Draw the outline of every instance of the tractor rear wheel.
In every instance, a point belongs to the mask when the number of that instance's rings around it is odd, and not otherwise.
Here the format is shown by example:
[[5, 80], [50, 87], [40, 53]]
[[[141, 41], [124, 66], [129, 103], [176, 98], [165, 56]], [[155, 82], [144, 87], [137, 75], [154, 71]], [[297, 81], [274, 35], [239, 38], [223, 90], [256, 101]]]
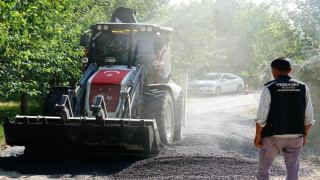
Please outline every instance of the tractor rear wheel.
[[181, 93], [175, 103], [175, 118], [174, 135], [174, 141], [178, 141], [182, 139], [182, 131], [184, 116], [184, 101], [184, 97]]
[[145, 93], [144, 96], [142, 113], [142, 117], [145, 118], [152, 119], [156, 119], [157, 126], [159, 131], [160, 139], [162, 143], [169, 145], [173, 142], [174, 132], [174, 112], [173, 101], [171, 96], [169, 92], [165, 91], [151, 90]]

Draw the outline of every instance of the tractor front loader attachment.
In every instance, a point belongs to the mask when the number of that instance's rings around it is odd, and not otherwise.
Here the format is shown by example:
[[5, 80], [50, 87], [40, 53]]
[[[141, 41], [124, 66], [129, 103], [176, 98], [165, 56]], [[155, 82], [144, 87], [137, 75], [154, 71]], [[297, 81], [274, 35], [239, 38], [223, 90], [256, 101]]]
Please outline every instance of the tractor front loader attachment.
[[160, 139], [156, 121], [153, 119], [132, 119], [108, 118], [107, 115], [103, 96], [98, 96], [94, 104], [91, 108], [95, 117], [73, 117], [69, 97], [65, 94], [61, 99], [60, 103], [56, 105], [57, 112], [57, 116], [16, 116], [15, 121], [11, 122], [7, 116], [5, 120], [4, 127], [6, 142], [9, 145], [25, 146], [27, 149], [46, 150], [50, 150], [86, 152], [104, 152], [129, 153], [158, 154], [160, 147]]
[[79, 117], [69, 117], [66, 124], [62, 117], [44, 116], [15, 116], [15, 121], [11, 122], [7, 116], [4, 125], [6, 144], [11, 145], [24, 146], [28, 149], [46, 149], [68, 151], [98, 152], [141, 153], [158, 154], [160, 142], [157, 126], [155, 120], [141, 119], [117, 119], [105, 118], [97, 120], [97, 118]]
[[[131, 116], [119, 116], [122, 118], [109, 118], [106, 108], [104, 97], [100, 95], [96, 96], [96, 100], [90, 108], [93, 117], [88, 117], [78, 116], [81, 99], [86, 97], [84, 96], [78, 98], [76, 91], [68, 90], [68, 94], [62, 95], [59, 103], [55, 105], [56, 116], [16, 116], [14, 121], [10, 121], [9, 117], [5, 118], [4, 128], [6, 143], [12, 146], [24, 146], [31, 151], [33, 150], [38, 151], [44, 150], [74, 152], [104, 152], [148, 154], [158, 154], [160, 147], [160, 138], [157, 125], [155, 119], [131, 119]], [[124, 97], [130, 97], [129, 90]]]

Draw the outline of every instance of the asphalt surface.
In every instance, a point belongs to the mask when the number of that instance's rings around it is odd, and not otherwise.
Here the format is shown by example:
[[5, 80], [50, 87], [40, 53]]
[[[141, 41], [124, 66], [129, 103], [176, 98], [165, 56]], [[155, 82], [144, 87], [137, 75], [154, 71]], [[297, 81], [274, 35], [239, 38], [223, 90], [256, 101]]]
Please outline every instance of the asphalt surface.
[[[254, 120], [259, 98], [259, 93], [253, 93], [248, 95], [231, 94], [218, 96], [199, 96], [188, 99], [187, 104], [187, 125], [184, 129], [183, 139], [168, 146], [163, 147], [159, 155], [152, 158], [142, 159], [138, 157], [123, 156], [119, 157], [82, 155], [76, 156], [50, 155], [35, 157], [29, 157], [24, 155], [24, 147], [10, 147], [1, 153], [0, 158], [0, 180], [20, 178], [21, 179], [56, 179], [242, 179], [246, 180], [255, 178], [258, 154], [258, 149], [254, 147], [253, 142], [255, 131], [255, 125]], [[271, 176], [275, 179], [285, 179], [286, 171], [280, 156], [276, 161], [271, 170]], [[315, 179], [309, 175], [314, 174], [318, 167], [301, 164], [300, 175], [301, 179]]]

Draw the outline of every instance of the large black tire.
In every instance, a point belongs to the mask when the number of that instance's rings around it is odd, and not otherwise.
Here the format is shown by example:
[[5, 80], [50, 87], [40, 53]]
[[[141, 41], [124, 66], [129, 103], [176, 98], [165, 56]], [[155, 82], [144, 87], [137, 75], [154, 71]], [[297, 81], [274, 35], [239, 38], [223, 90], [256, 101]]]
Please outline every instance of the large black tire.
[[161, 142], [165, 144], [169, 145], [173, 142], [174, 132], [174, 112], [173, 101], [171, 95], [166, 91], [150, 90], [150, 91], [145, 92], [143, 102], [142, 117], [148, 119], [155, 119], [157, 124], [158, 129]]
[[68, 89], [51, 89], [49, 93], [47, 95], [44, 102], [43, 107], [42, 114], [45, 116], [56, 116], [56, 114], [55, 105], [59, 103], [61, 99], [62, 95], [67, 94], [68, 94]]
[[184, 116], [184, 109], [185, 111], [184, 104], [184, 97], [181, 93], [178, 98], [175, 102], [175, 117], [174, 136], [174, 141], [178, 141], [182, 139], [182, 135], [183, 135], [182, 131]]

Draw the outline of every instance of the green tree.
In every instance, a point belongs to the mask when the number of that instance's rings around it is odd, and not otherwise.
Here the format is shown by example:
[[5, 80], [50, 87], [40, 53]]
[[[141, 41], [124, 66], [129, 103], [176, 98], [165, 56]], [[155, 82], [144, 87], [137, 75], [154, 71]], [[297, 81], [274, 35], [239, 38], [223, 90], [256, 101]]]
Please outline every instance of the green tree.
[[319, 16], [320, 12], [320, 1], [318, 0], [308, 0], [304, 1], [300, 0], [273, 0], [272, 3], [273, 4], [273, 8], [277, 7], [282, 13], [286, 15], [288, 19], [292, 22], [293, 26], [299, 30], [304, 38], [308, 39], [310, 43], [314, 43], [314, 41], [319, 42], [312, 45], [314, 46], [315, 45], [319, 50], [320, 34], [320, 20]]
[[[269, 5], [262, 4], [258, 6], [253, 4], [250, 4], [242, 7], [242, 12], [237, 17], [236, 23], [239, 30], [239, 36], [249, 42], [248, 48], [250, 49], [246, 57], [247, 75], [249, 79], [256, 81], [255, 77], [260, 76], [264, 76], [271, 77], [270, 74], [269, 64], [272, 59], [279, 56], [286, 56], [296, 61], [293, 63], [302, 63], [305, 58], [305, 54], [303, 50], [308, 47], [305, 43], [298, 30], [291, 25], [289, 20], [284, 17], [281, 13], [282, 12], [272, 11]], [[260, 86], [262, 84], [256, 84]], [[269, 80], [266, 79], [262, 81]]]
[[28, 96], [33, 95], [40, 96], [44, 94], [49, 86], [60, 85], [69, 85], [74, 86], [81, 75], [81, 64], [76, 61], [83, 53], [83, 49], [79, 47], [79, 40], [80, 34], [89, 29], [89, 25], [100, 22], [108, 22], [114, 9], [119, 6], [124, 6], [136, 8], [139, 13], [138, 17], [142, 20], [157, 15], [157, 8], [165, 5], [167, 1], [163, 0], [159, 1], [152, 0], [136, 1], [118, 1], [86, 0], [82, 1], [72, 0], [39, 0], [35, 1], [19, 0], [11, 0], [7, 1], [0, 1], [0, 32], [0, 80], [0, 96], [7, 96], [13, 93], [17, 93], [21, 94], [21, 113], [26, 114], [28, 110]]
[[210, 2], [194, 2], [189, 5], [186, 5], [171, 7], [167, 9], [169, 13], [161, 18], [163, 19], [156, 19], [162, 24], [168, 26], [173, 27], [174, 31], [172, 35], [172, 51], [174, 76], [178, 76], [181, 72], [188, 72], [192, 76], [197, 76], [198, 74], [218, 69], [215, 60], [218, 57], [223, 58], [224, 54], [224, 49], [217, 48], [217, 44], [221, 41], [216, 35], [217, 32], [212, 22], [214, 18], [210, 12], [210, 7], [206, 5]]
[[168, 9], [170, 15], [164, 16], [161, 22], [166, 25], [174, 27], [174, 32], [172, 40], [173, 58], [174, 66], [177, 72], [188, 71], [191, 75], [213, 71], [221, 71], [232, 72], [243, 76], [258, 87], [265, 81], [264, 76], [269, 77], [269, 64], [272, 59], [278, 56], [287, 56], [293, 59], [298, 63], [302, 63], [306, 57], [306, 49], [310, 48], [309, 44], [301, 35], [300, 31], [296, 28], [292, 26], [291, 22], [283, 13], [276, 10], [269, 4], [256, 4], [244, 2], [241, 3], [235, 0], [227, 0], [207, 1], [203, 1], [190, 3], [189, 5], [176, 6]]

